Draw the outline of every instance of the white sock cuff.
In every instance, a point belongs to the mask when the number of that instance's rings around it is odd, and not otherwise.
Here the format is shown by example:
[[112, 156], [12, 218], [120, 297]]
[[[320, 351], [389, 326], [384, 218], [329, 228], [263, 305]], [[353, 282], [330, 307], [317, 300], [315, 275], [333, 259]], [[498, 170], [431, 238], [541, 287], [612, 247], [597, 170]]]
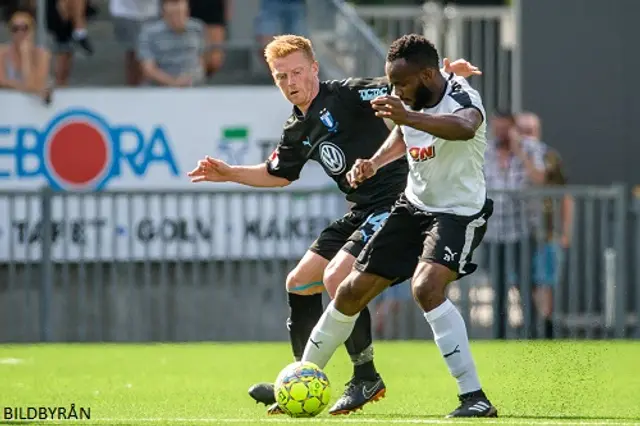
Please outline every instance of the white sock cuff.
[[423, 314], [427, 322], [431, 323], [434, 321], [450, 312], [451, 310], [456, 309], [455, 305], [448, 299], [446, 299], [445, 302], [440, 305], [432, 310]]
[[355, 322], [359, 315], [359, 313], [353, 316], [348, 316], [338, 311], [335, 307], [334, 301], [331, 301], [327, 308], [327, 313], [333, 318], [337, 321], [344, 323], [348, 323]]
[[88, 31], [84, 28], [73, 29], [73, 36], [77, 38], [81, 38], [86, 36], [88, 32], [86, 32]]

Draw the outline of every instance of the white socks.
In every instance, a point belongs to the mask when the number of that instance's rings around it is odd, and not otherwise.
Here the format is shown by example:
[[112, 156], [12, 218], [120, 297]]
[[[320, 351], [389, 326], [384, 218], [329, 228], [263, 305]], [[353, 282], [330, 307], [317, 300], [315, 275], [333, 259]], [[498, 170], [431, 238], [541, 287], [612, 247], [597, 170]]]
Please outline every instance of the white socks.
[[457, 381], [460, 394], [464, 394], [482, 389], [481, 387], [472, 356], [470, 350], [466, 327], [463, 319], [459, 312], [453, 303], [447, 299], [443, 304], [428, 312], [424, 313], [425, 318], [431, 327], [434, 335], [434, 339], [442, 354], [451, 374]]
[[[460, 394], [464, 394], [482, 389], [480, 384], [473, 359], [471, 355], [465, 323], [458, 309], [447, 299], [443, 304], [423, 315], [432, 328], [434, 339], [442, 354], [451, 374], [457, 380]], [[359, 314], [354, 316], [347, 316], [335, 309], [333, 300], [327, 308], [313, 330], [305, 348], [302, 360], [312, 362], [324, 369], [338, 347], [345, 342], [352, 332]]]
[[324, 368], [338, 347], [346, 341], [352, 332], [359, 314], [352, 316], [346, 316], [335, 309], [333, 300], [331, 302], [314, 328], [304, 350], [302, 361], [308, 361], [316, 364], [322, 369]]

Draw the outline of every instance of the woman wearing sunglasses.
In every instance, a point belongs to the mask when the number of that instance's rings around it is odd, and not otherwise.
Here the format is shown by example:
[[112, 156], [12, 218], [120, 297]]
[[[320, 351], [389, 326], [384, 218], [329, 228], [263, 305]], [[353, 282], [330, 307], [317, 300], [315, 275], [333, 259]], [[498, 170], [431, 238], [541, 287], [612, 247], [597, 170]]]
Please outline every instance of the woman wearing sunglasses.
[[11, 43], [0, 45], [0, 87], [17, 90], [22, 92], [38, 96], [49, 104], [51, 92], [48, 86], [51, 55], [48, 50], [35, 44], [35, 21], [32, 14], [27, 10], [18, 10], [13, 12], [9, 20], [9, 28], [11, 35]]

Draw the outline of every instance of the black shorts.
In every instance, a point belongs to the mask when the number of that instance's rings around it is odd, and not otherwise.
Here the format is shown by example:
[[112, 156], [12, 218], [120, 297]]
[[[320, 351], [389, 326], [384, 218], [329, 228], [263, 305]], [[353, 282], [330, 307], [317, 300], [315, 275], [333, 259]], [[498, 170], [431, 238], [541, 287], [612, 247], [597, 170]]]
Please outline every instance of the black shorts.
[[[72, 42], [73, 28], [73, 22], [70, 20], [64, 20], [60, 15], [58, 9], [58, 0], [47, 0], [46, 7], [46, 16], [47, 28], [57, 44], [64, 44]], [[88, 19], [95, 17], [98, 11], [91, 1], [87, 1], [86, 5], [85, 16]]]
[[225, 19], [225, 4], [226, 0], [189, 0], [191, 17], [201, 20], [207, 25], [216, 25], [223, 26], [226, 24]]
[[359, 271], [374, 274], [396, 282], [404, 281], [411, 278], [420, 260], [441, 264], [458, 273], [458, 278], [471, 274], [477, 269], [477, 265], [472, 263], [472, 255], [484, 236], [487, 226], [487, 221], [493, 212], [493, 202], [488, 198], [480, 212], [472, 216], [461, 216], [439, 213], [427, 213], [414, 206], [402, 195], [393, 208], [385, 223], [370, 240], [358, 258], [355, 267]]
[[72, 41], [73, 27], [71, 20], [63, 20], [58, 11], [57, 4], [58, 0], [47, 0], [47, 28], [57, 43], [60, 44], [68, 43]]
[[391, 205], [368, 209], [354, 209], [341, 218], [333, 222], [321, 232], [318, 238], [314, 241], [309, 250], [319, 255], [330, 261], [341, 249], [351, 254], [355, 257], [359, 255], [367, 242], [382, 225], [389, 215], [391, 209]]

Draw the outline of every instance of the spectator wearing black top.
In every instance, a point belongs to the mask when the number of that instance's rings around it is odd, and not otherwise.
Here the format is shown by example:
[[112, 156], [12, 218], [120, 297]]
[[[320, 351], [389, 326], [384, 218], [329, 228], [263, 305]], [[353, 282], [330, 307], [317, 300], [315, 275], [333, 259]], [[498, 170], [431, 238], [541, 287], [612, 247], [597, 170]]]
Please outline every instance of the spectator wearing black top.
[[205, 35], [206, 51], [204, 57], [206, 77], [212, 77], [221, 67], [224, 60], [224, 51], [222, 45], [224, 43], [226, 35], [226, 26], [229, 21], [232, 7], [231, 0], [190, 0], [189, 2], [191, 13], [191, 17], [201, 20], [205, 26]]

